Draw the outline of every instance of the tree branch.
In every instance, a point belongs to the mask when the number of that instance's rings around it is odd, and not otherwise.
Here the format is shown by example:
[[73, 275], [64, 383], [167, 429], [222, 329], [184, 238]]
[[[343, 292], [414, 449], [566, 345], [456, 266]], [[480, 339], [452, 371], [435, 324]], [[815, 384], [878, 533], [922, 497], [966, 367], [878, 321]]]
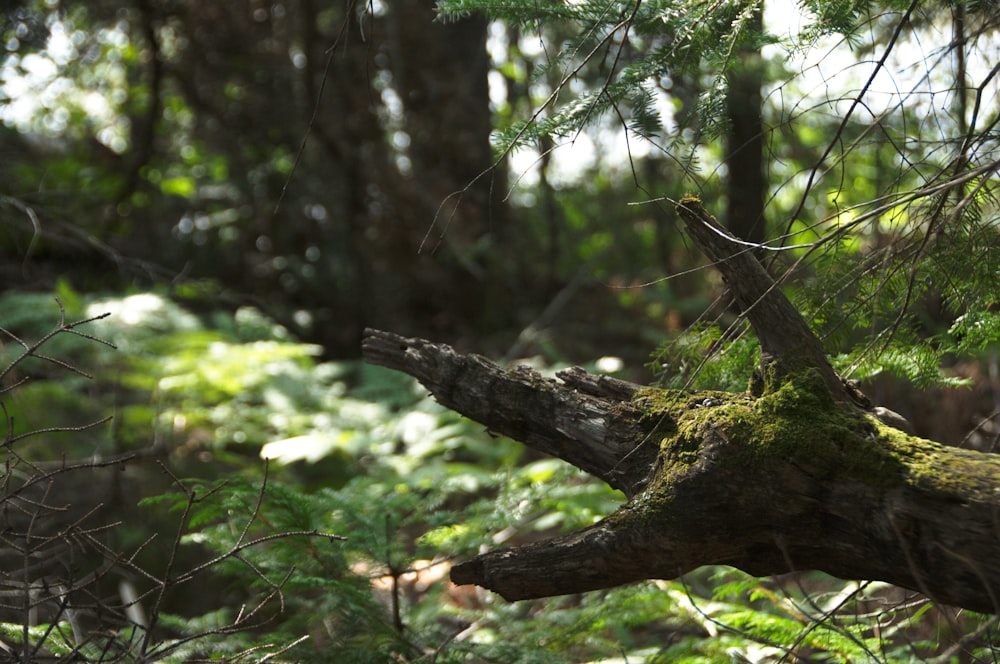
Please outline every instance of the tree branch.
[[756, 333], [761, 349], [761, 363], [765, 378], [770, 377], [780, 380], [787, 375], [806, 366], [813, 366], [819, 371], [832, 395], [840, 401], [847, 396], [843, 383], [830, 365], [821, 344], [801, 316], [753, 254], [753, 247], [741, 242], [722, 227], [695, 196], [684, 196], [675, 208], [684, 221], [687, 232], [722, 275], [736, 302]]
[[491, 430], [518, 440], [543, 453], [560, 458], [597, 477], [629, 496], [641, 491], [650, 473], [656, 449], [636, 450], [635, 423], [612, 412], [622, 397], [639, 388], [622, 381], [597, 377], [586, 378], [582, 369], [567, 370], [563, 375], [581, 389], [570, 390], [526, 367], [503, 369], [479, 355], [462, 355], [445, 345], [370, 329], [365, 331], [362, 347], [364, 356], [369, 362], [408, 373], [426, 386], [440, 403], [485, 425]]

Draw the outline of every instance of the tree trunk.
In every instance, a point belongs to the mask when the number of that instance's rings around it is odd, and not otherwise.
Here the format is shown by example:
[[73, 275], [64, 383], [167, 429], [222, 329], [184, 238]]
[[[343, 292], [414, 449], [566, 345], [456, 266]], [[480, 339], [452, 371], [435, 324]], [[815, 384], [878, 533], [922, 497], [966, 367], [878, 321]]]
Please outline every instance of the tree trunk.
[[480, 356], [459, 354], [446, 346], [369, 329], [364, 340], [364, 356], [371, 362], [413, 374], [444, 405], [547, 454], [557, 456], [621, 490], [629, 501], [604, 520], [579, 532], [538, 543], [487, 552], [451, 569], [454, 583], [480, 585], [513, 600], [580, 592], [651, 578], [672, 578], [705, 564], [728, 564], [759, 576], [813, 568], [844, 578], [878, 579], [921, 592], [938, 601], [978, 611], [1000, 612], [1000, 456], [943, 446], [888, 427], [858, 405], [864, 398], [838, 379], [809, 328], [749, 252], [720, 227], [695, 198], [688, 197], [677, 207], [689, 233], [722, 273], [762, 344], [761, 378], [749, 394], [651, 389], [574, 369], [558, 373], [559, 383], [524, 367], [506, 371]]
[[[765, 240], [765, 225], [764, 212], [767, 184], [764, 169], [764, 134], [761, 93], [764, 66], [759, 46], [753, 45], [745, 35], [737, 45], [736, 58], [727, 70], [728, 94], [726, 100], [726, 115], [731, 127], [727, 135], [725, 163], [727, 167], [727, 210], [724, 218], [730, 231], [740, 239], [759, 244]], [[750, 34], [759, 36], [763, 31], [763, 5], [754, 10]]]

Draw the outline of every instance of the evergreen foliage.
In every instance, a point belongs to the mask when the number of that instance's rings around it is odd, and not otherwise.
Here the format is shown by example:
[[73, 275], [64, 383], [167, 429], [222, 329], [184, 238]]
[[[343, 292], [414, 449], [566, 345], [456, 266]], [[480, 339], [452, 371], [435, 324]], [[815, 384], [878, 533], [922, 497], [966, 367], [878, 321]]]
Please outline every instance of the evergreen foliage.
[[[725, 130], [724, 114], [720, 112], [726, 94], [725, 69], [737, 41], [748, 41], [758, 46], [776, 41], [771, 36], [749, 33], [748, 25], [758, 3], [738, 3], [610, 2], [599, 0], [578, 3], [515, 1], [444, 0], [437, 5], [442, 17], [456, 19], [477, 10], [521, 28], [539, 32], [557, 20], [572, 23], [571, 37], [558, 45], [547, 63], [537, 68], [538, 77], [554, 73], [559, 83], [530, 119], [517, 122], [497, 133], [495, 143], [502, 154], [549, 137], [570, 137], [611, 114], [637, 136], [654, 142], [672, 135], [676, 141], [687, 130], [695, 129], [704, 142], [720, 137]], [[696, 107], [681, 117], [675, 127], [666, 127], [654, 91], [662, 80], [684, 77], [709, 77]], [[600, 85], [574, 95], [567, 88], [573, 80], [601, 81]]]
[[[457, 18], [478, 10], [530, 32], [547, 43], [544, 66], [535, 68], [551, 90], [525, 119], [501, 129], [496, 142], [501, 153], [582, 134], [591, 126], [652, 144], [654, 153], [683, 165], [675, 175], [710, 201], [697, 159], [726, 131], [727, 73], [737, 65], [737, 44], [805, 58], [839, 38], [858, 54], [884, 48], [880, 75], [906, 78], [906, 71], [891, 70], [889, 56], [905, 49], [925, 58], [926, 76], [888, 100], [866, 99], [870, 80], [844, 100], [797, 88], [810, 70], [793, 71], [773, 60], [769, 88], [776, 92], [764, 106], [771, 128], [769, 169], [775, 189], [770, 205], [774, 238], [765, 243], [766, 259], [821, 334], [846, 375], [864, 379], [889, 373], [920, 388], [962, 383], [945, 377], [940, 368], [961, 346], [946, 331], [967, 312], [988, 308], [999, 285], [990, 252], [1000, 211], [995, 194], [996, 112], [981, 107], [982, 90], [995, 87], [994, 72], [976, 69], [982, 83], [956, 89], [939, 56], [917, 50], [896, 26], [914, 16], [915, 5], [904, 3], [805, 2], [802, 27], [783, 36], [759, 31], [750, 21], [759, 3], [593, 2], [574, 3], [477, 0], [443, 1], [437, 6], [444, 17]], [[673, 369], [692, 360], [684, 349], [728, 350], [697, 363], [702, 371], [717, 363], [746, 375], [752, 358], [721, 343], [704, 343], [708, 329], [717, 324], [716, 339], [745, 339], [727, 320], [687, 329], [690, 340], [669, 341], [656, 355], [658, 364]], [[920, 119], [924, 101], [914, 101], [923, 89], [943, 89], [959, 109], [975, 108], [970, 121], [941, 113], [932, 128]], [[996, 18], [977, 5], [967, 6], [977, 39], [996, 32]], [[920, 17], [932, 30], [944, 30], [944, 19], [929, 9]], [[974, 337], [983, 348], [1000, 340], [982, 326]], [[727, 387], [742, 382], [721, 377], [730, 369], [712, 370], [703, 385], [720, 378]], [[825, 115], [823, 104], [848, 110], [842, 119]], [[859, 109], [874, 103], [889, 103], [883, 112]], [[814, 165], [802, 161], [808, 152], [820, 158]], [[677, 384], [695, 384], [675, 373]], [[800, 165], [798, 173], [785, 171], [790, 164]]]

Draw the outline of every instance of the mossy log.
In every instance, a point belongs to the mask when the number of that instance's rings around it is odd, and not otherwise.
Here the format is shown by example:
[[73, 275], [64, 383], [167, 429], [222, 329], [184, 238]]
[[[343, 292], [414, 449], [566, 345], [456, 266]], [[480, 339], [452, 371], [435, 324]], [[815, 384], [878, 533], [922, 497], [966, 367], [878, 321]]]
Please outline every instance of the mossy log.
[[550, 380], [527, 368], [504, 369], [479, 356], [459, 354], [445, 345], [368, 329], [362, 349], [368, 361], [414, 375], [442, 404], [535, 449], [567, 461], [622, 491], [628, 501], [604, 520], [576, 533], [532, 544], [490, 551], [451, 569], [456, 584], [476, 584], [514, 600], [581, 592], [652, 578], [674, 578], [701, 565], [728, 564], [757, 576], [816, 569], [843, 578], [877, 579], [922, 592], [937, 602], [1000, 614], [1000, 456], [943, 446], [884, 425], [863, 407], [864, 397], [838, 379], [808, 327], [750, 252], [728, 235], [694, 198], [686, 198], [678, 207], [690, 234], [723, 274], [738, 304], [756, 331], [762, 349], [761, 386], [749, 393], [671, 391], [647, 388], [573, 368]]

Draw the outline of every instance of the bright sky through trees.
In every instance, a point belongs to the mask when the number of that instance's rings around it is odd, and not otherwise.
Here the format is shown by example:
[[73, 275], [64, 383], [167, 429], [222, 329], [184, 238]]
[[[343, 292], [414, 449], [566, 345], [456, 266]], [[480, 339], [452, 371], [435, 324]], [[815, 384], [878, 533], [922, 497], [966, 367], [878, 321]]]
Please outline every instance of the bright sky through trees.
[[[124, 68], [120, 64], [123, 50], [129, 47], [128, 27], [123, 25], [99, 32], [96, 45], [86, 45], [87, 35], [62, 19], [51, 18], [45, 50], [18, 58], [16, 44], [7, 44], [8, 55], [0, 68], [0, 93], [6, 103], [0, 107], [0, 120], [23, 133], [56, 135], [66, 130], [72, 112], [82, 112], [96, 132], [97, 139], [118, 153], [127, 149], [127, 120], [115, 110], [125, 96]], [[770, 86], [769, 103], [793, 116], [828, 100], [834, 104], [829, 113], [846, 113], [852, 98], [867, 83], [882, 53], [861, 53], [840, 35], [823, 38], [805, 51], [794, 48], [809, 21], [804, 9], [792, 0], [774, 0], [765, 3], [765, 28], [783, 42], [763, 48], [765, 60], [783, 61], [791, 76]], [[951, 26], [943, 22], [904, 37], [866, 90], [864, 112], [872, 117], [905, 103], [909, 107], [926, 104], [930, 113], [950, 110], [954, 71], [948, 54]], [[634, 137], [627, 138], [617, 125], [608, 125], [602, 131], [570, 137], [555, 149], [550, 179], [557, 187], [577, 184], [581, 173], [601, 159], [605, 167], [623, 168], [629, 156], [641, 158], [656, 148]], [[527, 148], [513, 155], [513, 172], [526, 186], [537, 182], [538, 152]], [[496, 67], [504, 65], [508, 54], [507, 33], [501, 23], [493, 24], [487, 46]], [[989, 52], [971, 50], [966, 65], [971, 81], [983, 80], [993, 65]], [[544, 57], [545, 49], [537, 35], [523, 34], [517, 47], [525, 57]], [[498, 107], [507, 102], [502, 76], [494, 72], [490, 79], [491, 100]], [[91, 71], [89, 88], [67, 74], [67, 67], [78, 61]], [[672, 127], [673, 106], [660, 90], [658, 110], [668, 132]], [[531, 87], [538, 104], [552, 91], [538, 81]], [[1000, 77], [994, 76], [984, 98], [1000, 98]], [[996, 53], [996, 39], [987, 37], [982, 42]], [[874, 35], [857, 35], [858, 44], [868, 43]]]
[[[83, 124], [92, 127], [98, 140], [116, 152], [127, 150], [127, 120], [116, 108], [126, 97], [126, 74], [121, 55], [129, 45], [127, 26], [119, 25], [96, 33], [97, 44], [87, 44], [89, 35], [83, 31], [73, 29], [72, 24], [58, 18], [53, 14], [49, 24], [49, 34], [44, 50], [21, 57], [17, 53], [18, 43], [6, 43], [7, 55], [0, 66], [0, 122], [26, 135], [58, 136], [71, 126], [71, 114], [82, 113], [87, 120]], [[69, 72], [74, 65], [83, 65], [83, 71]]]
[[[862, 108], [855, 117], [862, 122], [904, 107], [926, 106], [928, 115], [944, 112], [936, 121], [952, 122], [955, 80], [951, 25], [943, 17], [935, 23], [921, 25], [919, 31], [902, 34], [898, 43], [880, 67], [884, 35], [875, 34], [874, 26], [880, 24], [879, 17], [873, 17], [869, 30], [848, 38], [838, 35], [826, 36], [812, 43], [802, 41], [810, 20], [803, 6], [791, 0], [774, 0], [765, 3], [765, 30], [780, 39], [780, 43], [763, 47], [764, 60], [781, 63], [790, 74], [768, 85], [766, 102], [791, 121], [807, 111], [843, 116], [850, 109], [854, 97], [866, 86]], [[549, 178], [556, 187], [579, 184], [582, 172], [601, 158], [603, 167], [626, 168], [629, 155], [637, 159], [659, 149], [638, 138], [626, 136], [617, 123], [610, 123], [588, 135], [582, 133], [565, 139], [554, 151]], [[978, 37], [981, 48], [971, 50], [965, 62], [969, 82], [986, 80], [994, 65], [993, 56], [1000, 48], [995, 37]], [[513, 172], [524, 185], [537, 183], [540, 156], [536, 150], [526, 148], [512, 155]], [[497, 67], [507, 55], [506, 33], [499, 23], [491, 32], [489, 47]], [[545, 52], [537, 35], [523, 34], [518, 47], [528, 57], [541, 57]], [[668, 132], [673, 130], [673, 105], [662, 91], [656, 91], [661, 119]], [[491, 96], [496, 105], [506, 101], [500, 76], [491, 77]], [[1000, 99], [1000, 77], [993, 76], [983, 94], [983, 99]], [[535, 104], [541, 103], [551, 91], [542, 84], [533, 86]], [[872, 43], [880, 44], [874, 52], [865, 47]]]

